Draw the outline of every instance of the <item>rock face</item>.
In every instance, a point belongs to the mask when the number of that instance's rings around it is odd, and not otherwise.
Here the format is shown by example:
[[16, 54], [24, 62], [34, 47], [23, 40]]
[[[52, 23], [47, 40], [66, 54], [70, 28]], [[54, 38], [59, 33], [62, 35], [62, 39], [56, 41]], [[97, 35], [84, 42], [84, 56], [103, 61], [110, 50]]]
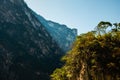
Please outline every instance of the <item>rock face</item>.
[[64, 52], [66, 52], [71, 49], [72, 44], [76, 38], [77, 34], [77, 29], [71, 29], [66, 26], [67, 25], [62, 25], [52, 21], [49, 21], [43, 18], [42, 16], [38, 15], [34, 12], [33, 13], [44, 26], [46, 29], [57, 43], [60, 47], [63, 51], [64, 49]]
[[24, 2], [23, 0], [0, 0], [0, 80], [49, 80], [49, 74], [51, 74], [54, 69], [59, 66], [58, 62], [61, 55], [60, 53], [64, 53], [63, 52], [58, 46], [44, 27], [32, 13], [32, 12], [27, 6]]

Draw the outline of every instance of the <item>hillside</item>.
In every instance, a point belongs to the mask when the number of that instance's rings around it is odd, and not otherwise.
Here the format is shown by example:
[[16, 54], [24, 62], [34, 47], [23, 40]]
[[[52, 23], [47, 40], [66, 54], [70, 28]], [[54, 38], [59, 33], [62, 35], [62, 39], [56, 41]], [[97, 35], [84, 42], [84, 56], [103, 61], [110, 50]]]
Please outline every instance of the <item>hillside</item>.
[[[52, 75], [51, 74], [51, 79], [54, 80], [120, 80], [120, 23], [116, 23], [112, 25], [110, 22], [107, 22], [101, 21], [97, 26], [95, 30], [84, 34], [82, 34], [79, 36], [78, 37], [74, 44], [74, 45], [71, 51], [68, 52], [62, 59], [65, 63], [65, 65], [61, 68], [56, 69]], [[107, 28], [110, 28], [109, 32], [108, 30], [107, 32]]]
[[62, 64], [59, 64], [59, 58], [63, 52], [44, 27], [32, 13], [31, 11], [23, 0], [0, 0], [0, 80], [49, 80], [49, 76], [55, 68], [60, 66]]
[[77, 36], [77, 29], [73, 28], [73, 29], [68, 28], [68, 26], [64, 25], [62, 25], [58, 23], [48, 20], [44, 19], [43, 17], [39, 15], [34, 12], [33, 13], [44, 26], [49, 33], [56, 42], [65, 53], [71, 49], [72, 45], [75, 40]]

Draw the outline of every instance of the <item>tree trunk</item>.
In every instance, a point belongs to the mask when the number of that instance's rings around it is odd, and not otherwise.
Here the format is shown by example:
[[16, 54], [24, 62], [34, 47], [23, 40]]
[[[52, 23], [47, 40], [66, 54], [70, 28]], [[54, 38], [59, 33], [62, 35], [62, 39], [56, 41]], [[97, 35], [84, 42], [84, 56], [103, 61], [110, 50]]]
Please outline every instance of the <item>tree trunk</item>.
[[80, 72], [80, 74], [78, 80], [90, 80], [88, 74], [90, 74], [86, 71], [89, 71], [87, 69], [87, 65], [84, 61], [82, 64], [82, 66]]

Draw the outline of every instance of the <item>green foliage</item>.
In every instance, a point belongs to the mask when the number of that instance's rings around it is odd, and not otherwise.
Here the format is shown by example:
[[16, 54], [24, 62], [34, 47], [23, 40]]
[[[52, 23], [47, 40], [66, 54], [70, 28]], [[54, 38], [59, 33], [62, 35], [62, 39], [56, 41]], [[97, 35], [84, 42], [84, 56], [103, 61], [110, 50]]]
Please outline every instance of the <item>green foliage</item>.
[[[86, 77], [86, 79], [84, 78], [83, 80], [114, 80], [119, 80], [120, 78], [119, 73], [120, 75], [120, 31], [113, 32], [111, 29], [108, 33], [103, 34], [102, 33], [100, 37], [99, 34], [95, 33], [95, 31], [92, 31], [85, 34], [80, 34], [82, 35], [78, 36], [73, 46], [72, 50], [67, 53], [62, 59], [65, 63], [65, 65], [61, 68], [55, 70], [51, 76], [51, 79], [54, 80], [78, 80], [81, 76], [81, 71], [84, 63], [86, 67], [85, 71], [87, 72], [82, 76], [87, 75], [88, 79]], [[97, 25], [107, 25], [112, 26], [112, 24], [108, 22], [101, 22]]]
[[113, 24], [115, 28], [113, 29], [112, 30], [112, 31], [116, 32], [120, 30], [120, 23], [115, 23]]
[[103, 21], [99, 22], [99, 24], [95, 27], [97, 28], [95, 28], [98, 33], [98, 35], [106, 33], [106, 30], [107, 28], [112, 26], [113, 25], [109, 22], [106, 22]]

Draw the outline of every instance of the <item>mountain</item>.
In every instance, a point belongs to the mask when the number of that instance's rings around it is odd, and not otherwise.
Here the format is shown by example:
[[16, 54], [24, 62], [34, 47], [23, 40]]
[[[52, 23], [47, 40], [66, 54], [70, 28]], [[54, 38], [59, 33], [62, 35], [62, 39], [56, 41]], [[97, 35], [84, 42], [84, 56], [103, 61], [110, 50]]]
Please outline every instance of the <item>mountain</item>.
[[58, 46], [56, 42], [53, 40], [51, 36], [47, 31], [43, 24], [40, 22], [38, 20], [33, 14], [31, 10], [31, 9], [28, 8], [26, 4], [23, 0], [0, 0], [0, 80], [49, 80], [49, 76], [55, 68], [60, 66], [62, 64], [59, 64], [59, 59], [60, 57], [63, 52]]
[[71, 47], [76, 38], [77, 34], [77, 29], [73, 28], [75, 29], [71, 29], [66, 26], [67, 25], [62, 25], [58, 23], [44, 19], [43, 17], [39, 15], [34, 12], [33, 13], [44, 26], [46, 29], [57, 43], [60, 47], [63, 51], [64, 49], [64, 52], [66, 52], [71, 49]]

